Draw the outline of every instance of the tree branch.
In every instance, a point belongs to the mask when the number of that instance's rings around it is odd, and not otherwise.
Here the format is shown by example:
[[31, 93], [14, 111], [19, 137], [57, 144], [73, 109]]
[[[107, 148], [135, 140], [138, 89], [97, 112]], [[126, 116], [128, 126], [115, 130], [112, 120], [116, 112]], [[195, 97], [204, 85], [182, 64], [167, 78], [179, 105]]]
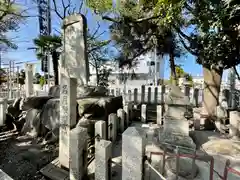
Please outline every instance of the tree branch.
[[64, 18], [59, 12], [57, 8], [56, 1], [57, 0], [53, 0], [54, 10], [58, 17], [63, 20]]

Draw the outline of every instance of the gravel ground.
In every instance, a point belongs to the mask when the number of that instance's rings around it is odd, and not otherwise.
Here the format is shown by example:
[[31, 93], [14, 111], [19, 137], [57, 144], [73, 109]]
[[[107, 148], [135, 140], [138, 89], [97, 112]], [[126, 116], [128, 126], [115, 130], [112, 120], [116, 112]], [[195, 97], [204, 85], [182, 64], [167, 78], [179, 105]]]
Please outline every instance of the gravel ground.
[[20, 136], [5, 140], [0, 141], [0, 168], [11, 177], [15, 180], [48, 180], [38, 171], [43, 167], [56, 158], [58, 154], [58, 148], [56, 144], [52, 145], [43, 145], [37, 142], [37, 140], [30, 138], [26, 136]]

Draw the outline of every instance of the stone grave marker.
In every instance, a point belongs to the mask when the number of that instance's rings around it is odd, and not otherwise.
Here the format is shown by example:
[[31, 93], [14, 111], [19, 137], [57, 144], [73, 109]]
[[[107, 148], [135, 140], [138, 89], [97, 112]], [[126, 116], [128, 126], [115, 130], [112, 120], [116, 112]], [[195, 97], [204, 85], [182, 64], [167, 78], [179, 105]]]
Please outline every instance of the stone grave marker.
[[184, 93], [182, 93], [180, 88], [176, 86], [172, 86], [169, 88], [169, 92], [168, 94], [165, 98], [166, 108], [166, 112], [164, 116], [164, 126], [163, 131], [160, 131], [159, 138], [160, 143], [161, 143], [166, 146], [172, 150], [174, 150], [176, 146], [180, 146], [185, 147], [190, 149], [194, 149], [197, 147], [189, 136], [189, 124], [187, 120], [184, 115], [187, 111], [190, 104], [190, 102], [189, 97], [185, 96]]
[[63, 30], [64, 34], [63, 39], [64, 48], [61, 60], [60, 77], [60, 121], [59, 154], [59, 160], [61, 165], [69, 169], [69, 151], [70, 133], [70, 129], [76, 125], [76, 106], [77, 84], [78, 79], [80, 85], [85, 85], [88, 83], [89, 75], [88, 63], [86, 53], [86, 20], [84, 16], [79, 14], [75, 14], [65, 18], [63, 24]]

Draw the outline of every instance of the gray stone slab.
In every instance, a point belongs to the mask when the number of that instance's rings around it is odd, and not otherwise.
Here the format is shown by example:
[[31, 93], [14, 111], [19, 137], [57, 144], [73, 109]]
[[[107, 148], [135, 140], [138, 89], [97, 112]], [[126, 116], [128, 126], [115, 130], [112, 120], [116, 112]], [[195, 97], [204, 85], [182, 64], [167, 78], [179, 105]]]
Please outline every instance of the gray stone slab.
[[107, 180], [111, 178], [110, 176], [109, 178], [109, 173], [111, 170], [109, 167], [109, 160], [111, 160], [112, 154], [112, 145], [111, 141], [101, 140], [94, 146], [96, 146], [95, 155], [95, 180]]
[[182, 120], [168, 119], [166, 118], [164, 122], [164, 132], [166, 133], [170, 133], [182, 135], [187, 136], [189, 135], [189, 124], [187, 120]]
[[58, 158], [54, 160], [50, 163], [41, 169], [40, 172], [45, 176], [52, 180], [69, 180], [69, 175], [68, 171], [65, 170], [60, 167], [60, 163]]
[[145, 154], [146, 138], [146, 133], [142, 128], [134, 127], [129, 127], [122, 135], [122, 180], [141, 180], [143, 177], [142, 170], [144, 165], [143, 162], [143, 158]]
[[77, 126], [77, 127], [71, 130], [70, 133], [70, 152], [69, 157], [70, 161], [69, 162], [70, 176], [70, 180], [83, 180], [87, 172], [87, 140], [88, 136], [87, 129], [79, 126]]

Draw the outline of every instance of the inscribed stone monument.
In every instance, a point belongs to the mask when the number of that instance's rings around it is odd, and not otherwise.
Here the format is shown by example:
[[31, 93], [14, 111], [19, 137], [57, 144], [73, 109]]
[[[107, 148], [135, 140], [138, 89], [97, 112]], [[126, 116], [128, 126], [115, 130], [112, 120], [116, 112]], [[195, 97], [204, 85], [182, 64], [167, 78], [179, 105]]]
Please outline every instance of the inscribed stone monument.
[[84, 16], [78, 14], [74, 14], [65, 18], [63, 24], [63, 30], [64, 34], [63, 43], [64, 47], [62, 56], [61, 60], [60, 77], [60, 129], [59, 134], [59, 160], [61, 165], [69, 169], [69, 153], [70, 129], [76, 125], [76, 109], [77, 79], [80, 85], [86, 85], [88, 81], [89, 74], [88, 63], [86, 53], [86, 20]]
[[65, 18], [63, 24], [63, 31], [64, 35], [63, 37], [64, 51], [61, 64], [61, 71], [69, 75], [69, 77], [78, 79], [80, 85], [85, 85], [88, 83], [89, 79], [89, 68], [87, 55], [86, 48], [86, 35], [87, 29], [86, 18], [82, 15], [78, 14], [74, 14]]

